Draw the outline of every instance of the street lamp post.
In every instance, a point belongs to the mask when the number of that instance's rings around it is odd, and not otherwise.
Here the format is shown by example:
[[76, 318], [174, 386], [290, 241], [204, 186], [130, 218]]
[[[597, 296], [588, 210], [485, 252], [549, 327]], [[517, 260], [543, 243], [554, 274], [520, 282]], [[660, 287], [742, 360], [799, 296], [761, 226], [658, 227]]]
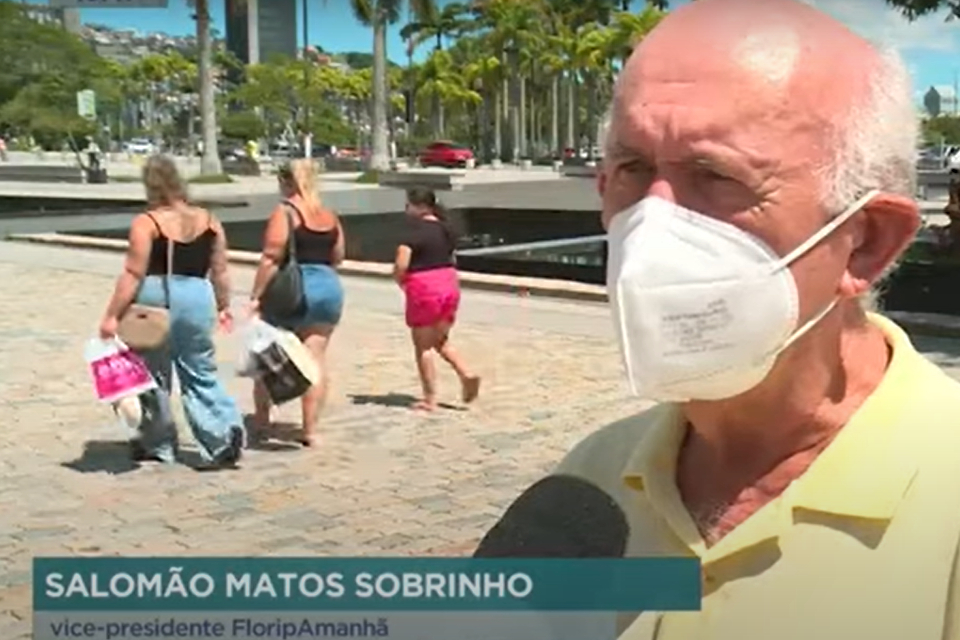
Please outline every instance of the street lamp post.
[[304, 158], [312, 158], [312, 136], [310, 120], [309, 94], [311, 77], [312, 61], [308, 59], [308, 46], [309, 40], [308, 17], [308, 0], [303, 0], [302, 4], [303, 20], [303, 42], [304, 80], [305, 87], [304, 96]]

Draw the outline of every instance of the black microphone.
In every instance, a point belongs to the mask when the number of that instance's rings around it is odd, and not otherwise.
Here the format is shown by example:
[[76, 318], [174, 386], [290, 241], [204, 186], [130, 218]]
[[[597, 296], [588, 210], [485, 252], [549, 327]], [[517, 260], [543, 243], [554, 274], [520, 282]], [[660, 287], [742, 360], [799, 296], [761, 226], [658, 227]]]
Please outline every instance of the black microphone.
[[569, 475], [552, 475], [538, 481], [520, 495], [481, 541], [473, 555], [474, 558], [619, 558], [624, 556], [630, 529], [625, 514], [612, 497], [588, 481]]

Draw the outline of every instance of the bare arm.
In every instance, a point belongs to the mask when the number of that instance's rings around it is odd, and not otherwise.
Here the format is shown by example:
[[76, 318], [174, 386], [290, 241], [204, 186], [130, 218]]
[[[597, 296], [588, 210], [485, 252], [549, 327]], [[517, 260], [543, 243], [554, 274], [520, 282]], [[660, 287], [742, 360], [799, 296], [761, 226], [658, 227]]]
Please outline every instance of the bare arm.
[[333, 250], [331, 258], [332, 260], [332, 265], [335, 267], [339, 266], [345, 258], [345, 239], [343, 229], [338, 217], [336, 224], [337, 228], [337, 240]]
[[412, 252], [411, 247], [401, 244], [397, 249], [393, 272], [394, 279], [398, 284], [402, 285], [406, 277], [408, 271]]
[[225, 230], [219, 220], [212, 216], [210, 225], [215, 234], [211, 258], [210, 279], [214, 289], [218, 313], [230, 307], [231, 284], [228, 266], [228, 245]]
[[143, 214], [134, 219], [131, 225], [128, 242], [128, 248], [123, 270], [116, 283], [115, 289], [104, 314], [104, 318], [117, 319], [122, 315], [133, 301], [145, 276], [152, 244], [155, 234], [155, 228], [154, 224], [147, 215]]
[[251, 300], [255, 302], [259, 300], [267, 285], [276, 273], [286, 256], [289, 230], [287, 218], [284, 208], [281, 204], [272, 212], [265, 229], [262, 251], [251, 294]]

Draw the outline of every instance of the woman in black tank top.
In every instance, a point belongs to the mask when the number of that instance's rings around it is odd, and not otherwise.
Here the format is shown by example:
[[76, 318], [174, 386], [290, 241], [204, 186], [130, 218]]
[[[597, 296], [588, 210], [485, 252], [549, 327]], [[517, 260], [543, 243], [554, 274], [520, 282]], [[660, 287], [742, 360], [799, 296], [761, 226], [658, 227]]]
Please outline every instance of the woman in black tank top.
[[432, 354], [435, 352], [456, 371], [461, 383], [461, 398], [464, 403], [471, 403], [479, 393], [480, 378], [472, 374], [459, 354], [450, 344], [449, 336], [456, 319], [460, 301], [460, 289], [455, 264], [456, 237], [434, 192], [426, 189], [414, 189], [407, 192], [406, 212], [409, 217], [406, 231], [399, 241], [394, 266], [394, 276], [404, 293], [406, 305], [405, 314], [406, 324], [410, 329], [424, 397], [414, 404], [414, 408], [429, 411], [437, 408], [437, 392], [436, 375]]
[[229, 309], [230, 287], [227, 271], [227, 243], [222, 224], [207, 211], [188, 205], [185, 189], [174, 164], [169, 158], [158, 156], [148, 160], [143, 173], [150, 210], [136, 217], [131, 225], [125, 269], [119, 279], [100, 326], [101, 338], [115, 338], [120, 319], [132, 303], [168, 309], [169, 331], [165, 345], [142, 354], [160, 389], [140, 396], [144, 419], [131, 445], [132, 455], [138, 460], [174, 461], [177, 455], [177, 431], [170, 408], [171, 379], [174, 370], [180, 383], [183, 408], [203, 458], [212, 466], [234, 466], [241, 456], [245, 435], [239, 409], [218, 378], [212, 334], [218, 323], [228, 331], [232, 322]]
[[[254, 313], [262, 313], [263, 319], [270, 324], [295, 332], [317, 361], [322, 379], [302, 397], [303, 428], [301, 442], [305, 446], [311, 445], [326, 391], [326, 346], [342, 315], [344, 294], [336, 268], [344, 258], [345, 242], [343, 230], [336, 215], [323, 207], [316, 195], [316, 167], [311, 160], [297, 160], [280, 168], [278, 175], [283, 200], [271, 214], [265, 231], [262, 255], [251, 297], [251, 308]], [[259, 300], [267, 285], [287, 259], [291, 246], [302, 277], [303, 303], [299, 312], [289, 317], [279, 317], [270, 314], [268, 309], [259, 310]], [[265, 389], [260, 385], [254, 384], [255, 422], [263, 436], [267, 437], [271, 419], [271, 403]]]

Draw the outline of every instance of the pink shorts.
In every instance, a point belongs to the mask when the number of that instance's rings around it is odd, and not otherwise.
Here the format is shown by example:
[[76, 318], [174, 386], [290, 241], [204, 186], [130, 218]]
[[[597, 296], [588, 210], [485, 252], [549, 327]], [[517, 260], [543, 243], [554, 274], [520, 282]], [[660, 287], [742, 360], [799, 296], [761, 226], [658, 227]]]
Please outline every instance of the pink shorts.
[[412, 328], [432, 326], [442, 322], [454, 324], [460, 301], [460, 291], [456, 268], [449, 267], [409, 273], [404, 283], [404, 289], [406, 301], [405, 317], [407, 326]]

